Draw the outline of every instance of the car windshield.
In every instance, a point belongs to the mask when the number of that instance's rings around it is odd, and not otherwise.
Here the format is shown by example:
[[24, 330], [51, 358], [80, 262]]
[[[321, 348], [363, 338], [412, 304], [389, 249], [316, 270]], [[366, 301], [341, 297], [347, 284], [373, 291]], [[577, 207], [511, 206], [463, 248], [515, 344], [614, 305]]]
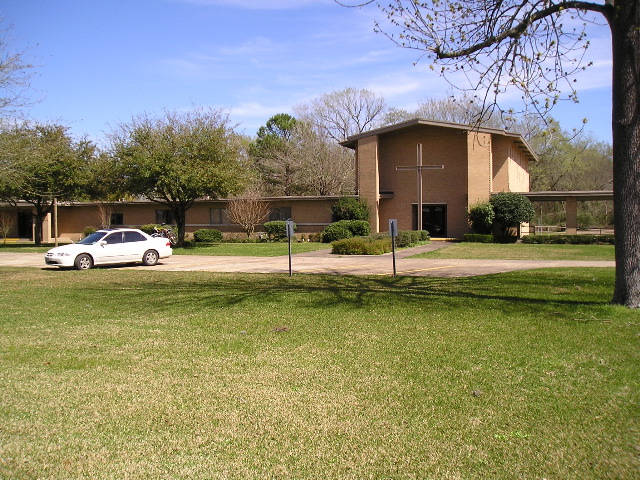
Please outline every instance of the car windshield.
[[105, 236], [105, 232], [103, 230], [102, 232], [98, 231], [91, 234], [84, 238], [77, 243], [85, 245], [90, 245], [98, 241]]

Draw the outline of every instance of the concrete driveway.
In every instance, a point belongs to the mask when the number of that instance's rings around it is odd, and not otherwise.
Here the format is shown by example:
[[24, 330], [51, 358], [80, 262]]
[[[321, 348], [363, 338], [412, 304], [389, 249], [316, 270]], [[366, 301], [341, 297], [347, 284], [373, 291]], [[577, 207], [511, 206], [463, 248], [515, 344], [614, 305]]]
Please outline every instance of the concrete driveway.
[[[407, 258], [415, 254], [447, 246], [447, 242], [434, 242], [428, 245], [400, 251], [396, 256], [396, 270], [398, 275], [445, 277], [465, 277], [521, 270], [556, 267], [615, 267], [614, 261], [560, 261], [518, 260], [467, 260], [421, 259]], [[239, 257], [217, 256], [175, 255], [152, 267], [133, 265], [120, 268], [131, 269], [173, 271], [209, 271], [235, 273], [272, 273], [289, 274], [289, 256], [271, 257]], [[328, 250], [292, 255], [292, 270], [294, 274], [380, 275], [393, 275], [393, 259], [391, 254], [376, 256], [341, 256], [331, 255]], [[57, 269], [44, 264], [44, 254], [20, 253], [8, 253], [0, 252], [0, 266], [31, 267], [46, 269]]]

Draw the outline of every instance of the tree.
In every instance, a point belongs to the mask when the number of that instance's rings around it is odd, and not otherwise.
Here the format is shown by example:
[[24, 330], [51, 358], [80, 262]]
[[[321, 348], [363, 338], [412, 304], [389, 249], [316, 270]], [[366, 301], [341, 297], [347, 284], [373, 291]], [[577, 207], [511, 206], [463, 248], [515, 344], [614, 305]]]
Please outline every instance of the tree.
[[370, 217], [370, 212], [368, 204], [365, 201], [355, 197], [342, 197], [331, 207], [332, 217], [333, 221], [348, 220], [363, 220], [368, 221]]
[[118, 163], [118, 170], [126, 183], [129, 193], [143, 196], [154, 202], [167, 206], [173, 214], [178, 230], [178, 245], [184, 243], [186, 223], [186, 212], [198, 198], [206, 196], [217, 198], [236, 193], [241, 190], [245, 172], [238, 160], [239, 138], [225, 113], [219, 110], [200, 109], [185, 113], [166, 111], [163, 117], [154, 118], [146, 114], [134, 117], [130, 123], [121, 125], [110, 135], [112, 154]]
[[15, 115], [19, 109], [32, 104], [26, 93], [30, 86], [30, 81], [32, 74], [33, 65], [26, 61], [26, 51], [18, 52], [11, 49], [9, 45], [9, 35], [10, 27], [6, 27], [0, 30], [0, 117], [10, 117]]
[[[497, 97], [515, 88], [521, 91], [527, 105], [537, 112], [545, 113], [562, 98], [576, 99], [575, 76], [590, 65], [584, 61], [584, 53], [589, 45], [585, 26], [603, 18], [609, 26], [612, 38], [612, 116], [613, 162], [616, 246], [616, 280], [612, 302], [636, 308], [640, 306], [640, 242], [636, 241], [640, 234], [640, 170], [637, 165], [640, 154], [640, 5], [637, 0], [605, 0], [604, 4], [588, 1], [550, 0], [535, 2], [522, 0], [434, 1], [393, 0], [378, 6], [390, 22], [388, 28], [378, 21], [376, 28], [400, 46], [420, 51], [434, 60], [434, 68], [450, 79], [452, 74], [464, 72], [461, 88], [467, 88], [481, 92], [485, 111], [500, 110]], [[562, 96], [562, 89], [567, 90], [566, 98]], [[371, 0], [360, 4], [378, 3]]]
[[354, 156], [351, 150], [342, 148], [331, 138], [327, 136], [326, 129], [318, 127], [308, 121], [297, 120], [287, 114], [277, 114], [258, 130], [258, 137], [252, 145], [250, 151], [261, 181], [263, 193], [274, 196], [311, 195], [323, 195], [352, 193], [355, 185], [354, 168]]
[[259, 128], [256, 140], [250, 145], [249, 152], [250, 156], [253, 160], [263, 191], [267, 195], [295, 195], [301, 193], [296, 183], [296, 177], [298, 169], [290, 155], [292, 134], [297, 122], [295, 118], [288, 114], [282, 113], [273, 116], [267, 121], [266, 125]]
[[469, 221], [474, 231], [479, 234], [491, 234], [495, 217], [495, 213], [492, 204], [489, 202], [484, 202], [473, 205], [469, 208], [468, 215]]
[[327, 137], [325, 131], [317, 128], [306, 122], [298, 122], [293, 133], [289, 155], [297, 169], [296, 182], [301, 192], [306, 195], [321, 195], [352, 194], [355, 189], [355, 158], [352, 150], [343, 148], [332, 139]]
[[494, 224], [497, 224], [502, 230], [502, 239], [517, 237], [512, 234], [512, 229], [517, 228], [523, 223], [528, 223], [533, 219], [535, 212], [532, 203], [525, 197], [519, 194], [511, 192], [502, 192], [497, 194], [490, 199], [490, 203], [493, 208], [494, 216]]
[[67, 127], [53, 124], [33, 124], [25, 122], [0, 132], [0, 164], [4, 165], [7, 173], [0, 182], [0, 198], [14, 204], [19, 201], [30, 203], [35, 208], [35, 244], [40, 245], [42, 241], [42, 224], [47, 214], [52, 211], [55, 198], [59, 201], [67, 201], [79, 198], [86, 181], [86, 168], [95, 150], [94, 144], [86, 140], [75, 141], [69, 136]]
[[249, 190], [241, 196], [230, 200], [226, 209], [226, 214], [232, 222], [240, 226], [246, 234], [248, 239], [254, 233], [255, 227], [263, 221], [269, 215], [269, 203], [261, 199], [260, 195], [254, 190]]
[[299, 119], [311, 124], [318, 130], [324, 130], [327, 136], [337, 142], [345, 140], [350, 136], [370, 130], [382, 124], [387, 106], [384, 98], [366, 89], [347, 88], [342, 90], [320, 95], [309, 104], [302, 104], [295, 107], [295, 111]]

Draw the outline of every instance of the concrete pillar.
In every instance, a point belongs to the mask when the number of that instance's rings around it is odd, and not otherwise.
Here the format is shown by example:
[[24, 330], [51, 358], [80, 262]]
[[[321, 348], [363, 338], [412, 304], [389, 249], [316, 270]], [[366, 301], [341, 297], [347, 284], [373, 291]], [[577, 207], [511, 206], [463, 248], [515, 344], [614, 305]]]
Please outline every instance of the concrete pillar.
[[572, 197], [566, 199], [565, 203], [566, 215], [566, 233], [574, 235], [577, 234], [577, 202], [576, 198], [570, 198]]

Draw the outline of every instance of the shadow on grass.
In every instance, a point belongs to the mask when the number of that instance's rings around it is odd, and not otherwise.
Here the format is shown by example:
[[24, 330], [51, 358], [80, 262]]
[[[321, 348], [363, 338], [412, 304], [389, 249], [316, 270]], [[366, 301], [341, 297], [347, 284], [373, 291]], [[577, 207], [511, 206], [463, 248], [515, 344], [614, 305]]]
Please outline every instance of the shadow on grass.
[[358, 309], [375, 306], [398, 305], [423, 309], [431, 304], [440, 308], [499, 308], [502, 312], [521, 313], [534, 311], [547, 312], [585, 306], [606, 305], [613, 287], [613, 269], [574, 269], [570, 271], [551, 269], [490, 275], [470, 278], [391, 277], [336, 276], [328, 275], [303, 275], [225, 274], [205, 272], [192, 272], [188, 275], [176, 272], [137, 272], [132, 276], [113, 269], [92, 271], [82, 288], [90, 296], [116, 297], [131, 308], [143, 308], [160, 312], [167, 309], [196, 308], [228, 308], [246, 305], [254, 306], [279, 304], [283, 306], [303, 304], [306, 308], [325, 309], [339, 306], [343, 309]]

